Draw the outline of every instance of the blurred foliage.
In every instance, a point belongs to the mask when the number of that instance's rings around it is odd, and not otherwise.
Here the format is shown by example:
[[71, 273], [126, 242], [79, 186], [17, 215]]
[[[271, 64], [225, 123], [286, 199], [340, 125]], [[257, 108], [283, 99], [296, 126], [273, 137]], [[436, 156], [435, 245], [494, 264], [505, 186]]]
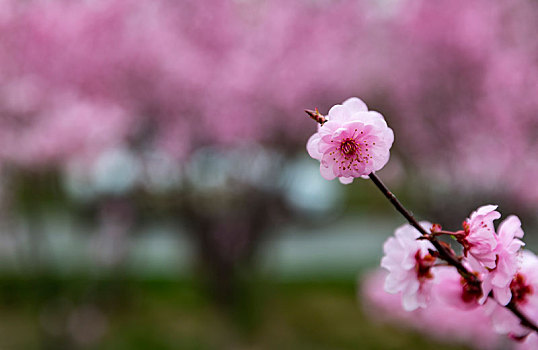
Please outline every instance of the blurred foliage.
[[[31, 279], [5, 278], [0, 281], [0, 348], [5, 349], [145, 349], [405, 349], [466, 349], [433, 342], [411, 332], [372, 322], [363, 314], [357, 302], [355, 283], [345, 282], [285, 283], [260, 282], [246, 302], [236, 305], [235, 313], [226, 312], [199, 288], [198, 282], [186, 281], [155, 280], [151, 281], [74, 279], [64, 280], [53, 278]], [[106, 326], [101, 336], [86, 343], [78, 341], [72, 335], [73, 312], [83, 306], [94, 308], [103, 314], [100, 322]], [[95, 325], [82, 322], [76, 326], [90, 333]]]

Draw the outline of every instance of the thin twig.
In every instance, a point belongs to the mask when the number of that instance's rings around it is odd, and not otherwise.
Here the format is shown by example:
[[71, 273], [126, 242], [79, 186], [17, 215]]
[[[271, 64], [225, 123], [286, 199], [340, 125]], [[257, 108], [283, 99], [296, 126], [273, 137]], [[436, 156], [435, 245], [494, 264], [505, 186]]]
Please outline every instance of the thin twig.
[[[470, 284], [481, 286], [481, 281], [477, 276], [468, 271], [458, 258], [454, 255], [452, 251], [448, 249], [437, 240], [434, 235], [427, 232], [418, 222], [414, 217], [412, 213], [403, 206], [396, 197], [373, 171], [369, 176], [372, 181], [397, 210], [405, 217], [407, 221], [421, 233], [425, 238], [429, 240], [439, 253], [439, 257], [450, 265], [456, 268], [461, 276]], [[538, 326], [518, 309], [516, 305], [512, 301], [506, 306], [519, 320], [522, 325], [538, 333]], [[316, 108], [316, 111], [304, 110], [310, 117], [321, 125], [326, 122], [326, 118], [321, 115]], [[491, 292], [487, 297], [494, 299]]]
[[431, 233], [435, 236], [446, 235], [454, 236], [456, 237], [464, 235], [466, 233], [463, 231], [458, 231], [454, 232], [441, 230], [442, 231], [436, 231], [433, 233]]
[[[453, 253], [443, 246], [434, 236], [430, 234], [421, 226], [419, 224], [412, 214], [403, 206], [395, 196], [374, 173], [370, 173], [369, 177], [391, 203], [407, 220], [415, 228], [432, 243], [437, 250], [441, 259], [446, 261], [450, 265], [455, 267], [463, 278], [469, 283], [477, 285], [481, 285], [481, 281], [473, 274], [469, 272], [461, 262], [455, 257]], [[518, 317], [522, 325], [538, 333], [538, 326], [519, 310], [513, 301], [508, 304], [509, 305], [504, 306], [508, 309], [517, 317]], [[493, 299], [493, 295], [489, 294], [488, 296]]]
[[468, 271], [458, 259], [446, 248], [420, 225], [411, 212], [406, 209], [399, 201], [396, 197], [384, 184], [375, 173], [371, 173], [369, 176], [372, 181], [397, 210], [399, 212], [405, 217], [408, 222], [420, 232], [423, 236], [427, 237], [437, 250], [441, 258], [457, 268], [458, 272], [471, 283], [475, 284], [479, 282], [476, 276]]

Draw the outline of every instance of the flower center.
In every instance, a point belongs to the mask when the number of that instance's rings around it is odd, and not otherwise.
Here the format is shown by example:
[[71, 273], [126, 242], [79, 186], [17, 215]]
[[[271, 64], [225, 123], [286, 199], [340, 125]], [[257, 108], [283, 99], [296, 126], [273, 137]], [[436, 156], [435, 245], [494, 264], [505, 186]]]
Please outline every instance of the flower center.
[[526, 302], [529, 295], [533, 294], [533, 289], [530, 285], [526, 284], [525, 278], [522, 274], [518, 273], [514, 278], [511, 283], [510, 288], [512, 292], [512, 298], [517, 304], [521, 304]]
[[482, 293], [481, 286], [478, 284], [469, 283], [465, 278], [461, 277], [460, 282], [462, 286], [462, 293], [461, 297], [464, 302], [467, 303], [475, 302], [477, 300], [482, 296]]
[[418, 250], [415, 255], [415, 259], [416, 263], [415, 268], [417, 275], [418, 280], [422, 282], [428, 279], [432, 279], [433, 275], [430, 270], [434, 266], [436, 258], [429, 254], [428, 254], [421, 258], [420, 250]]
[[358, 146], [355, 140], [351, 138], [346, 138], [346, 139], [342, 141], [340, 148], [341, 152], [345, 155], [347, 156], [351, 156], [355, 154], [358, 148]]

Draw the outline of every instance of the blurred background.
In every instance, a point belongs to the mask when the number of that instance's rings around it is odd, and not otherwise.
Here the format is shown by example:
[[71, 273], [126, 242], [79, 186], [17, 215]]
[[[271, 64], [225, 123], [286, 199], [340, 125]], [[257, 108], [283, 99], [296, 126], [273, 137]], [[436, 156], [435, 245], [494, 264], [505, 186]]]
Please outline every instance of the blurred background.
[[417, 216], [456, 230], [467, 215], [482, 204], [497, 203], [503, 215], [520, 215], [529, 248], [537, 247], [538, 218], [538, 2], [531, 0], [415, 0], [1, 0], [0, 5], [0, 349], [428, 349], [463, 349], [498, 346], [454, 338], [430, 338], [381, 316], [382, 310], [371, 306], [376, 291], [360, 292], [365, 271], [378, 266], [383, 242], [403, 221], [366, 179], [347, 186], [321, 179], [318, 162], [307, 157], [305, 143], [316, 127], [302, 109], [318, 107], [322, 113], [351, 96], [358, 96], [384, 115], [396, 134], [389, 164], [378, 174]]

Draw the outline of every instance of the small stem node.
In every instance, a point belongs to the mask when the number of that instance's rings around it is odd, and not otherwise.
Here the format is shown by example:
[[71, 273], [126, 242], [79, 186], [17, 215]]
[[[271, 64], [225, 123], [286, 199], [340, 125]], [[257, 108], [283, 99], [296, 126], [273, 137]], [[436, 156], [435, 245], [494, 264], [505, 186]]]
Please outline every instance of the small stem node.
[[313, 111], [308, 109], [305, 109], [305, 112], [315, 121], [321, 125], [323, 125], [327, 120], [324, 116], [320, 114], [317, 108]]

